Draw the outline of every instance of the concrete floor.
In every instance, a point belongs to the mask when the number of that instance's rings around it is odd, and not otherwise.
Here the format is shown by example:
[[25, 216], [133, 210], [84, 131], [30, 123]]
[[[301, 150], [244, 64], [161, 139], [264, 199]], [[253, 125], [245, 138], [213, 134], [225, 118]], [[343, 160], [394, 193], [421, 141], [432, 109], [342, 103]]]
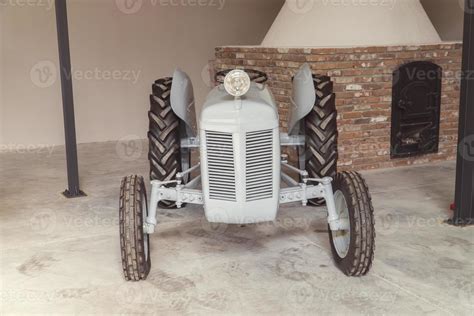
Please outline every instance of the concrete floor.
[[120, 142], [80, 145], [81, 187], [89, 196], [79, 199], [66, 199], [59, 194], [65, 187], [65, 165], [63, 147], [57, 147], [50, 153], [39, 147], [28, 152], [0, 154], [1, 187], [0, 192], [1, 270], [1, 313], [86, 313], [235, 314], [411, 314], [472, 315], [474, 311], [473, 289], [474, 273], [474, 229], [450, 227], [442, 222], [450, 216], [446, 210], [453, 199], [454, 162], [380, 171], [364, 172], [371, 190], [376, 213], [377, 245], [374, 265], [369, 275], [362, 278], [348, 278], [336, 269], [331, 258], [323, 209], [303, 208], [296, 205], [281, 207], [277, 222], [258, 225], [236, 226], [211, 226], [204, 220], [202, 208], [191, 206], [179, 211], [161, 211], [158, 233], [152, 236], [152, 269], [147, 281], [138, 283], [124, 283], [121, 269], [118, 234], [118, 189], [121, 177], [130, 173], [147, 174], [146, 146], [141, 143]]

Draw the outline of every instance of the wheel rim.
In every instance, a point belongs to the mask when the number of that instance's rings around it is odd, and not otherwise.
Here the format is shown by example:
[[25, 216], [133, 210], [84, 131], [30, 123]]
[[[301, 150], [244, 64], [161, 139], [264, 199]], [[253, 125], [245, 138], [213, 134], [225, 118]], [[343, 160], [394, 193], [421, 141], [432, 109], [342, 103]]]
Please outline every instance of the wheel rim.
[[[332, 231], [332, 239], [334, 247], [337, 253], [340, 258], [345, 258], [349, 250], [350, 244], [350, 223], [346, 230], [342, 230]], [[349, 212], [346, 200], [343, 193], [339, 190], [334, 193], [334, 197], [335, 201], [336, 211], [338, 214], [340, 219], [346, 220], [349, 224], [350, 219], [349, 218]]]
[[[143, 238], [144, 248], [145, 260], [148, 261], [148, 257], [149, 251], [148, 253], [149, 245], [149, 235], [145, 232], [144, 231]], [[142, 200], [142, 214], [143, 224], [145, 224], [148, 213], [147, 204], [146, 198], [143, 195]]]

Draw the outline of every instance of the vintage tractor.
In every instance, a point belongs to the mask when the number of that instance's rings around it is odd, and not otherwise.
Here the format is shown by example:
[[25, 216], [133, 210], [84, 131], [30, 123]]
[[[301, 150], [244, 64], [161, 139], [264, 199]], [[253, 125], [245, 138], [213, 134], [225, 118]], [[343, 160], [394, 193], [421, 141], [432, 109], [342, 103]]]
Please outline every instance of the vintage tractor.
[[[267, 75], [261, 71], [240, 69], [221, 71], [216, 74], [217, 85], [208, 95], [201, 109], [197, 128], [192, 84], [188, 76], [180, 70], [176, 70], [173, 77], [157, 80], [153, 85], [149, 115], [149, 150], [151, 193], [149, 205], [143, 177], [134, 175], [123, 178], [120, 191], [120, 236], [123, 271], [126, 280], [137, 281], [146, 279], [151, 267], [149, 237], [156, 229], [158, 208], [180, 208], [188, 204], [203, 204], [206, 220], [212, 223], [247, 224], [274, 221], [280, 204], [300, 202], [304, 205], [319, 205], [321, 210], [327, 211], [330, 244], [335, 263], [347, 276], [361, 276], [368, 272], [373, 262], [375, 237], [373, 207], [367, 185], [358, 172], [336, 172], [337, 156], [337, 131], [335, 97], [330, 79], [325, 76], [313, 75], [309, 66], [305, 63], [294, 77], [288, 133], [280, 133], [278, 107], [272, 94], [266, 85]], [[291, 165], [280, 150], [287, 145], [297, 148], [298, 166]], [[193, 147], [200, 150], [200, 161], [192, 166], [190, 151]]]

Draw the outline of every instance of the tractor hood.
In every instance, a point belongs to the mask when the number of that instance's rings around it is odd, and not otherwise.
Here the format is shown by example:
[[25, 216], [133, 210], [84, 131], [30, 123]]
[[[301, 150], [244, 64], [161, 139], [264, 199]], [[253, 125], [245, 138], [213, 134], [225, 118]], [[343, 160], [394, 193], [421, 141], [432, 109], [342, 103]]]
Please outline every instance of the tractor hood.
[[227, 93], [222, 85], [217, 86], [209, 93], [201, 111], [200, 120], [200, 126], [205, 126], [208, 128], [226, 126], [234, 126], [237, 130], [239, 125], [245, 125], [249, 129], [272, 128], [278, 127], [278, 110], [274, 99], [268, 88], [260, 84], [252, 83], [251, 87], [247, 94], [237, 99]]

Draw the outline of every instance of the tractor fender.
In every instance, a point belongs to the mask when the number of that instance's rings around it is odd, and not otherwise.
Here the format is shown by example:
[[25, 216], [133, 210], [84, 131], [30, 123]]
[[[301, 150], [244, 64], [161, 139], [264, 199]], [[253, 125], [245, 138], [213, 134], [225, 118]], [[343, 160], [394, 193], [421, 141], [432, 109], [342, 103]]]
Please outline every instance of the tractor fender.
[[195, 105], [194, 95], [192, 83], [188, 75], [180, 69], [176, 69], [173, 76], [170, 99], [171, 107], [173, 111], [186, 125], [186, 137], [196, 137], [197, 133]]
[[289, 135], [294, 135], [299, 133], [299, 123], [304, 117], [310, 113], [316, 101], [316, 96], [312, 73], [309, 64], [305, 63], [299, 70], [294, 77], [292, 91], [291, 106], [288, 124], [288, 129]]

